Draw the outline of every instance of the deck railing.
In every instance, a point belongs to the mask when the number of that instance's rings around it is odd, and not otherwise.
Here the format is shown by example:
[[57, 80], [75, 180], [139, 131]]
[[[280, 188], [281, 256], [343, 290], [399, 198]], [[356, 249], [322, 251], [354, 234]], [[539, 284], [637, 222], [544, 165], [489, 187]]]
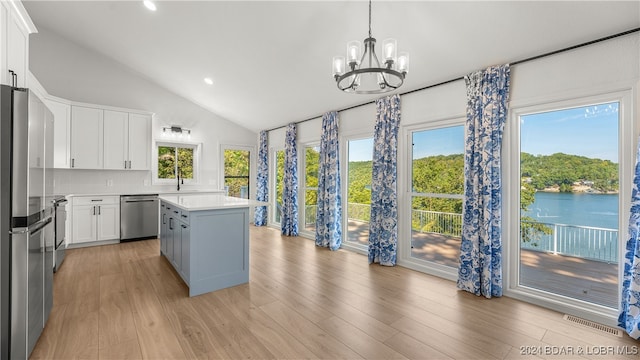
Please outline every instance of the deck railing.
[[[614, 263], [618, 261], [618, 231], [614, 229], [551, 223], [535, 223], [546, 226], [550, 229], [550, 234], [537, 234], [534, 239], [521, 240], [521, 248], [531, 250], [564, 255], [605, 262]], [[420, 210], [412, 210], [412, 231], [416, 233], [436, 233], [456, 237], [461, 237], [462, 221], [462, 214]], [[348, 220], [352, 220], [367, 223], [370, 219], [370, 204], [348, 203], [347, 207]], [[313, 220], [315, 223], [315, 210], [307, 209], [306, 213], [313, 213]], [[524, 224], [533, 222], [521, 221]]]
[[[552, 229], [551, 234], [541, 234], [528, 241], [521, 241], [521, 248], [532, 250], [572, 256], [593, 260], [614, 263], [618, 261], [618, 231], [613, 229], [585, 226], [551, 223], [535, 222]], [[522, 223], [534, 223], [532, 222], [522, 221]]]

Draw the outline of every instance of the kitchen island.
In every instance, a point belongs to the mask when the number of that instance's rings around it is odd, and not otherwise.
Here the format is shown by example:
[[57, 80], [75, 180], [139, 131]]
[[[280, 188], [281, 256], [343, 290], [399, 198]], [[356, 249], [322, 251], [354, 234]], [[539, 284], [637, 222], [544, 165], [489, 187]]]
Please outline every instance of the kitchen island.
[[230, 197], [219, 194], [190, 194], [184, 195], [172, 194], [159, 196], [161, 209], [161, 232], [160, 236], [161, 252], [173, 266], [189, 288], [189, 296], [194, 296], [221, 289], [249, 282], [249, 207], [267, 205], [267, 203], [252, 200]]

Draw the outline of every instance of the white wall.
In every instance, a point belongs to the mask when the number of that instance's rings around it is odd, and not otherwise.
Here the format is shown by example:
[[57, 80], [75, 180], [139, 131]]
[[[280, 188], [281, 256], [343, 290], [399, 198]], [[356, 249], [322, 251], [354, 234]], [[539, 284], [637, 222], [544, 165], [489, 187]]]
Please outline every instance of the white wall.
[[[216, 115], [205, 109], [157, 85], [137, 72], [98, 53], [71, 42], [40, 26], [39, 33], [30, 35], [30, 69], [49, 94], [62, 98], [74, 101], [149, 111], [155, 113], [152, 129], [152, 140], [161, 139], [160, 133], [163, 126], [179, 125], [192, 130], [191, 142], [202, 142], [200, 185], [194, 187], [203, 188], [218, 189], [222, 187], [220, 183], [219, 151], [221, 143], [236, 145], [257, 146], [257, 134]], [[55, 191], [62, 194], [79, 193], [157, 191], [172, 188], [168, 186], [152, 185], [150, 171], [86, 171], [74, 170], [55, 170]], [[113, 187], [107, 187], [107, 179], [113, 180]]]

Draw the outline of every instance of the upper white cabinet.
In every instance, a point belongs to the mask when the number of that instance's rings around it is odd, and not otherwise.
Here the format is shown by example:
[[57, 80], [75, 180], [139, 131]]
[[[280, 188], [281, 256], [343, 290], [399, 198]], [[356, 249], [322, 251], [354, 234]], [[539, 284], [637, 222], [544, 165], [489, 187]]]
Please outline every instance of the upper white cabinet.
[[[151, 115], [141, 114], [115, 110], [71, 105], [70, 134], [70, 168], [84, 169], [145, 170], [150, 170], [150, 147]], [[60, 110], [60, 116], [64, 115]]]
[[128, 113], [124, 112], [104, 110], [104, 169], [128, 169], [128, 139]]
[[71, 159], [71, 168], [84, 169], [103, 169], [103, 134], [104, 110], [100, 109], [77, 106], [71, 106], [71, 137], [70, 141]]
[[18, 0], [14, 1], [0, 1], [0, 82], [4, 84], [15, 85], [19, 87], [27, 87], [28, 56], [29, 44], [29, 33], [37, 32], [23, 5]]
[[129, 121], [128, 125], [129, 133], [128, 140], [129, 162], [129, 169], [140, 170], [148, 170], [151, 168], [150, 161], [151, 135], [151, 127], [152, 119], [150, 115], [129, 113]]
[[150, 134], [151, 116], [147, 115], [107, 110], [104, 111], [104, 169], [122, 169], [145, 170], [149, 170]]
[[70, 132], [71, 106], [68, 104], [48, 99], [44, 99], [45, 103], [54, 115], [54, 129], [53, 164], [54, 168], [71, 168]]

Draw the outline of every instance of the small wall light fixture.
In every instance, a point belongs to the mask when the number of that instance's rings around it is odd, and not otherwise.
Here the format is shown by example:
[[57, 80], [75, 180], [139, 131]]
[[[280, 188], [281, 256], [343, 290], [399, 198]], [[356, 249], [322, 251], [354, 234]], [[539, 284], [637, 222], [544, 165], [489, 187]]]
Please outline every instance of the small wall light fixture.
[[164, 137], [179, 138], [183, 138], [190, 139], [191, 137], [191, 130], [189, 129], [183, 128], [177, 125], [173, 125], [169, 127], [163, 127], [162, 130], [162, 136]]

